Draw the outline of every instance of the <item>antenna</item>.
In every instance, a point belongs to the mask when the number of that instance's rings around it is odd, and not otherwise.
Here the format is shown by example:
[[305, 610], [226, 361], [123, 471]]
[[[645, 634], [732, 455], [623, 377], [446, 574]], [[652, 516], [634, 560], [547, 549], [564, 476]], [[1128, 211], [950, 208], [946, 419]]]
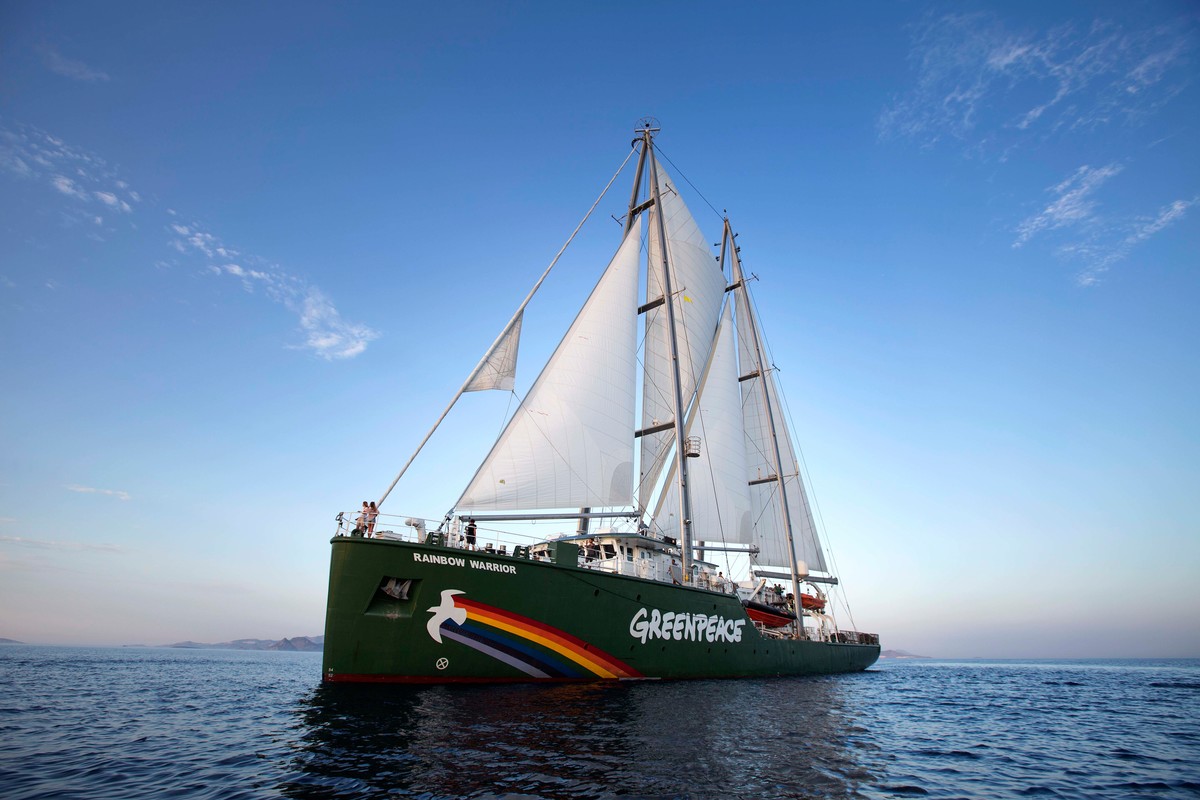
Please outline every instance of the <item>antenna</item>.
[[648, 132], [652, 134], [656, 133], [660, 131], [660, 124], [656, 117], [650, 116], [642, 116], [637, 122], [635, 128], [635, 132], [641, 134]]

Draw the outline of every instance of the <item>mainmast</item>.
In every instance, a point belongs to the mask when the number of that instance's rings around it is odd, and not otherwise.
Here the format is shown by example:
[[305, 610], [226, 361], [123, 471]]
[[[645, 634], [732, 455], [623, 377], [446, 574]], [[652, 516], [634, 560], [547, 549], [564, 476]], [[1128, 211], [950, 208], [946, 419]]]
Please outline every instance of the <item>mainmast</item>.
[[756, 378], [761, 388], [760, 395], [772, 445], [770, 454], [773, 459], [775, 472], [773, 477], [778, 486], [780, 510], [788, 547], [789, 562], [797, 620], [797, 635], [803, 631], [803, 612], [800, 588], [801, 577], [796, 553], [791, 515], [788, 501], [782, 454], [779, 441], [778, 430], [770, 399], [769, 379], [758, 325], [755, 319], [745, 279], [742, 273], [734, 235], [727, 217], [724, 222], [722, 246], [722, 258], [728, 246], [731, 257], [733, 287], [740, 295], [750, 331], [755, 359]]
[[[649, 158], [651, 199], [657, 211], [655, 215], [660, 246], [662, 288], [666, 317], [667, 334], [672, 366], [671, 373], [673, 386], [676, 471], [678, 486], [681, 539], [680, 543], [683, 579], [683, 583], [690, 583], [693, 557], [692, 550], [693, 544], [691, 510], [688, 482], [684, 404], [680, 374], [678, 340], [675, 322], [675, 312], [667, 240], [659, 185], [657, 164], [653, 147], [652, 136], [658, 129], [647, 124], [642, 130], [643, 148], [642, 155]], [[651, 269], [656, 266], [651, 264], [647, 267]]]

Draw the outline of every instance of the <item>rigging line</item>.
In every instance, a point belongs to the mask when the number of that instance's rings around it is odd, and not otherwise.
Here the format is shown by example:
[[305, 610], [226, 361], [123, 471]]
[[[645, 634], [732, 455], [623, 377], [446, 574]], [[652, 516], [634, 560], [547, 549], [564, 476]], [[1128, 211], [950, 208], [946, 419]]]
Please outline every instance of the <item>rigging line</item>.
[[454, 406], [486, 364], [496, 346], [506, 337], [550, 272], [601, 201], [630, 160], [634, 151], [631, 150], [569, 237], [552, 260], [504, 328], [469, 375], [445, 409], [381, 497], [377, 505], [381, 506]]
[[685, 174], [673, 163], [657, 143], [653, 145], [658, 153], [671, 165], [674, 172], [682, 177], [696, 193], [720, 219], [724, 220], [725, 216], [715, 208]]
[[520, 398], [515, 389], [509, 391], [506, 408], [500, 422], [499, 429], [497, 433], [497, 438], [502, 434], [509, 421], [512, 410], [513, 400], [515, 399], [520, 403]]

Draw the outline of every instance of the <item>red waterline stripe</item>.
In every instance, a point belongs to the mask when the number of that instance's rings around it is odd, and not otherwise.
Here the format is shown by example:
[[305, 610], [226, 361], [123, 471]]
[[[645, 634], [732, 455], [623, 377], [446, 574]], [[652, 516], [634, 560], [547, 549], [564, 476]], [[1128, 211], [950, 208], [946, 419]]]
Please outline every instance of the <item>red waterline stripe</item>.
[[324, 683], [378, 683], [401, 684], [434, 684], [457, 683], [483, 684], [508, 683], [577, 683], [620, 680], [593, 675], [582, 677], [558, 677], [540, 678], [532, 676], [520, 677], [452, 677], [381, 675], [377, 674], [342, 674], [328, 673], [323, 676]]

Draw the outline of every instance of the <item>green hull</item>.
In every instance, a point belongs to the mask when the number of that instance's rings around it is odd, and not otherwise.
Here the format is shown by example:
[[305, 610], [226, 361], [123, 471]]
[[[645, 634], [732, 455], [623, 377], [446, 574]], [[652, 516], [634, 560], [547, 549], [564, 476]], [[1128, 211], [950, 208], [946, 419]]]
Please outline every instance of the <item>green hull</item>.
[[881, 652], [878, 645], [787, 640], [765, 637], [750, 623], [737, 597], [572, 566], [565, 556], [563, 564], [391, 540], [336, 537], [333, 541], [324, 647], [323, 678], [326, 682], [411, 682], [422, 683], [758, 677], [862, 671], [874, 663]]

